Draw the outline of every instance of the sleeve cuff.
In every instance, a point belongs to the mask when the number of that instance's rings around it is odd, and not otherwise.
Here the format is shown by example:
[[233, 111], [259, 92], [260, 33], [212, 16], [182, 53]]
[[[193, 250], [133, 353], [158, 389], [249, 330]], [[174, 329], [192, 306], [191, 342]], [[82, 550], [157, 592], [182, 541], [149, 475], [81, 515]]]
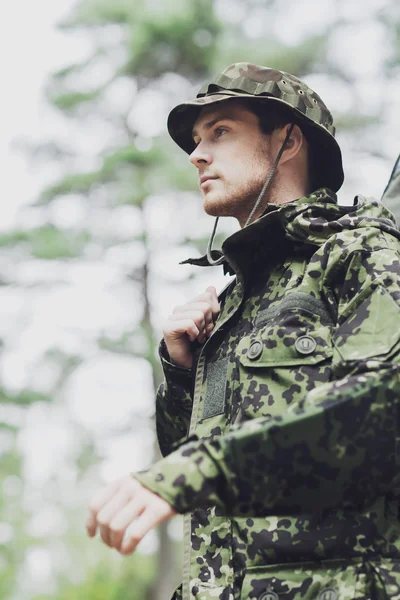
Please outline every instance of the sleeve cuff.
[[221, 499], [223, 479], [222, 475], [216, 463], [207, 451], [203, 442], [199, 441], [186, 443], [165, 458], [157, 462], [147, 471], [132, 474], [141, 484], [167, 501], [177, 512], [182, 514], [193, 511], [195, 508], [215, 506], [225, 507], [225, 503]]
[[167, 349], [166, 344], [163, 338], [160, 343], [159, 350], [159, 354], [166, 381], [172, 384], [177, 385], [181, 385], [186, 383], [191, 383], [192, 379], [192, 369], [187, 368], [177, 365], [172, 362]]

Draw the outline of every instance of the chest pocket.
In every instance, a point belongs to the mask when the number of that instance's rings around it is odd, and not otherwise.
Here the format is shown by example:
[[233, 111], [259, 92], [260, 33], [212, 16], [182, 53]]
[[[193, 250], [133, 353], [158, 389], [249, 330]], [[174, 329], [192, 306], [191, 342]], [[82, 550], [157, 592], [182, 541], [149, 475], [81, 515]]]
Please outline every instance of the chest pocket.
[[287, 295], [282, 301], [270, 308], [258, 313], [253, 332], [249, 335], [242, 338], [237, 348], [240, 373], [240, 384], [236, 391], [240, 398], [240, 421], [260, 416], [278, 416], [293, 402], [303, 399], [306, 393], [318, 385], [329, 381], [331, 375], [332, 343], [331, 338], [333, 318], [323, 302], [305, 293], [296, 292]]
[[367, 574], [367, 570], [361, 560], [328, 560], [317, 563], [295, 563], [252, 568], [247, 571], [243, 584], [241, 599], [262, 600], [351, 600], [355, 598], [365, 598], [372, 596], [372, 583]]

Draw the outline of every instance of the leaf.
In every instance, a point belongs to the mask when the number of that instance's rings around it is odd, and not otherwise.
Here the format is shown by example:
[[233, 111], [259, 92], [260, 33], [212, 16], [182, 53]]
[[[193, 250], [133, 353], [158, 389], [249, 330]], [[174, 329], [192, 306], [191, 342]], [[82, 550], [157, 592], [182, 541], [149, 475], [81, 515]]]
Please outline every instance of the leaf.
[[22, 244], [28, 247], [33, 257], [44, 259], [69, 258], [80, 256], [83, 248], [88, 242], [91, 236], [87, 231], [67, 231], [59, 229], [52, 225], [46, 225], [27, 231], [14, 231], [0, 234], [0, 247], [11, 247]]
[[[56, 197], [71, 193], [88, 194], [94, 186], [99, 186], [111, 182], [121, 182], [128, 180], [130, 185], [141, 186], [144, 182], [143, 175], [140, 169], [151, 169], [164, 163], [166, 158], [161, 149], [156, 147], [144, 152], [139, 150], [133, 143], [111, 151], [103, 156], [103, 164], [101, 168], [92, 172], [70, 174], [43, 191], [36, 202], [36, 206], [50, 203]], [[128, 202], [135, 204], [141, 203], [136, 199]], [[143, 194], [139, 193], [141, 200], [143, 199]], [[132, 194], [132, 198], [136, 198], [136, 194]], [[124, 201], [120, 203], [128, 203]]]
[[52, 398], [48, 395], [39, 393], [29, 389], [24, 389], [19, 392], [15, 393], [6, 392], [4, 389], [0, 389], [0, 402], [6, 404], [14, 404], [22, 406], [27, 406], [37, 402], [44, 402], [48, 403], [52, 401]]
[[77, 108], [83, 104], [90, 102], [98, 98], [104, 90], [104, 86], [89, 92], [67, 92], [59, 94], [49, 98], [52, 104], [58, 108], [63, 111], [71, 111]]

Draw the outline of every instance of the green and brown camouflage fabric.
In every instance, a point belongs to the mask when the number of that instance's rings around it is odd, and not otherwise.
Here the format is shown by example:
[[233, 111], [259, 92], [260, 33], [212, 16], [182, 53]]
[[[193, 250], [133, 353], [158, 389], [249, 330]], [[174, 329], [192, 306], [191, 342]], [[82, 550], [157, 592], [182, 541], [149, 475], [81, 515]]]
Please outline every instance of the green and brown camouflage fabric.
[[171, 364], [163, 342], [160, 350], [166, 378], [157, 395], [157, 429], [163, 458], [137, 478], [185, 515], [185, 566], [182, 586], [174, 593], [174, 600], [400, 600], [400, 528], [398, 509], [400, 496], [399, 441], [400, 370], [400, 233], [395, 227], [391, 213], [376, 201], [357, 196], [354, 206], [338, 206], [335, 194], [322, 188], [309, 196], [283, 205], [271, 205], [259, 220], [230, 236], [222, 246], [228, 268], [237, 275], [221, 295], [222, 310], [210, 339], [196, 350], [196, 367], [191, 371]]
[[243, 62], [234, 64], [228, 67], [211, 81], [202, 87], [196, 98], [179, 105], [172, 110], [168, 119], [168, 130], [174, 141], [186, 152], [190, 154], [195, 147], [192, 135], [193, 126], [203, 107], [237, 98], [251, 98], [258, 102], [265, 102], [267, 107], [270, 102], [277, 102], [290, 108], [293, 113], [293, 120], [301, 125], [314, 149], [313, 156], [314, 170], [322, 185], [336, 191], [341, 187], [344, 178], [341, 153], [340, 149], [335, 139], [335, 129], [331, 113], [319, 95], [294, 75], [271, 68]]

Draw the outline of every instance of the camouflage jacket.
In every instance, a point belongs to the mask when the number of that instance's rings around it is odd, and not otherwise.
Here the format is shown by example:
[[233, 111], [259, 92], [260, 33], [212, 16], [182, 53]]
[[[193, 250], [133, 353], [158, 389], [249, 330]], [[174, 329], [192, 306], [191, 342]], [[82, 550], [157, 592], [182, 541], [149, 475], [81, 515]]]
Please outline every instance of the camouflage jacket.
[[157, 394], [157, 429], [163, 457], [146, 472], [136, 475], [143, 484], [161, 496], [185, 516], [185, 559], [183, 583], [173, 598], [187, 600], [338, 600], [400, 598], [399, 450], [400, 354], [400, 234], [389, 211], [376, 201], [357, 196], [354, 206], [338, 206], [335, 194], [323, 188], [309, 196], [286, 204], [269, 207], [260, 220], [230, 236], [222, 246], [228, 268], [237, 275], [221, 297], [222, 309], [211, 338], [196, 351], [197, 363], [193, 371], [171, 365], [163, 343], [160, 350], [166, 379]]

